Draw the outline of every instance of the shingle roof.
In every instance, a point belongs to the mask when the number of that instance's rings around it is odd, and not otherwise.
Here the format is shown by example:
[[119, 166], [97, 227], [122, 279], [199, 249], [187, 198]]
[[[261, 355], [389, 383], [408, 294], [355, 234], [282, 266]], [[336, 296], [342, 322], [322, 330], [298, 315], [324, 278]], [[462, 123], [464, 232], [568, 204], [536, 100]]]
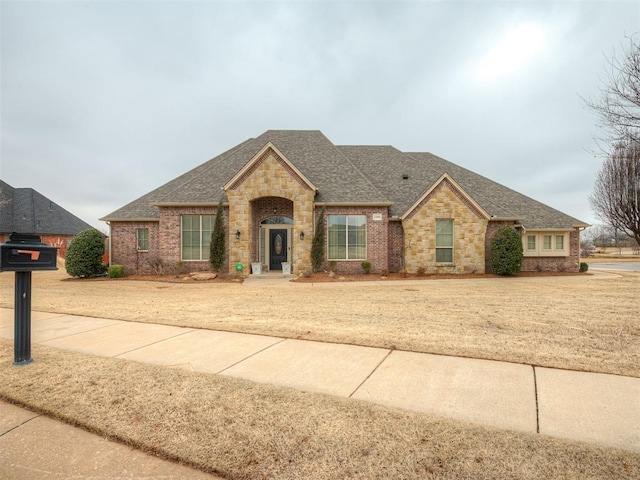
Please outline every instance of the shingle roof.
[[158, 204], [188, 204], [217, 203], [221, 198], [226, 201], [222, 188], [241, 169], [270, 141], [294, 166], [318, 188], [316, 203], [389, 203], [391, 216], [402, 216], [424, 192], [446, 172], [479, 204], [493, 217], [521, 219], [526, 228], [570, 228], [584, 223], [477, 174], [429, 153], [404, 153], [391, 146], [335, 146], [319, 131], [270, 130], [256, 138], [244, 142], [104, 217], [105, 221], [148, 219], [159, 219]]
[[447, 173], [482, 207], [493, 217], [500, 218], [517, 218], [527, 229], [556, 228], [570, 228], [576, 226], [587, 226], [588, 224], [511, 189], [462, 167], [429, 153], [408, 153], [407, 155], [420, 160], [433, 169], [442, 173]]
[[32, 188], [15, 188], [0, 179], [0, 232], [5, 233], [15, 232], [19, 233], [43, 235], [75, 235], [81, 231], [92, 227], [91, 226]]

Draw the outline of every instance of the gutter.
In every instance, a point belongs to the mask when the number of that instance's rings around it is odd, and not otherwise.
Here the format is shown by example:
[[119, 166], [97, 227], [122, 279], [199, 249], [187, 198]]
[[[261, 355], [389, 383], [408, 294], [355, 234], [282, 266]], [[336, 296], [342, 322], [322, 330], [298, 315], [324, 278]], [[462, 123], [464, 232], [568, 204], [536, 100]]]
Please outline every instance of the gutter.
[[385, 207], [393, 205], [393, 202], [315, 202], [314, 205], [316, 206], [325, 207], [329, 206], [338, 207], [348, 207], [352, 206], [359, 207], [365, 206], [380, 207]]
[[140, 217], [126, 218], [108, 217], [99, 218], [100, 221], [103, 221], [109, 224], [109, 222], [160, 222], [158, 217], [153, 218], [151, 217]]

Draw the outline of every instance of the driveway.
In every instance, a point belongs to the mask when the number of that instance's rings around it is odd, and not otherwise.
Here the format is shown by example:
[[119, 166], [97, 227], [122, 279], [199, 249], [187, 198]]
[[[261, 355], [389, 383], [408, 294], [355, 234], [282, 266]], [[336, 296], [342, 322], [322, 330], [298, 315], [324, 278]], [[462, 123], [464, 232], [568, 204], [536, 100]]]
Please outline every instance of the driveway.
[[617, 270], [640, 272], [640, 262], [634, 262], [625, 262], [603, 263], [589, 263], [589, 269]]

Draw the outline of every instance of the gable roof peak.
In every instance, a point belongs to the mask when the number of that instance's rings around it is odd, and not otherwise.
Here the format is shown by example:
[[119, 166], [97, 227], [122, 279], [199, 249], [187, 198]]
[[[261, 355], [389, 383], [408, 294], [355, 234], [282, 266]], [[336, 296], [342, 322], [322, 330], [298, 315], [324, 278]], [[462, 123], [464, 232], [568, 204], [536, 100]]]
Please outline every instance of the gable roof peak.
[[473, 211], [479, 216], [488, 219], [492, 216], [480, 205], [446, 172], [444, 172], [437, 181], [428, 188], [420, 197], [401, 217], [403, 220], [413, 215], [433, 192], [441, 186], [446, 185], [461, 197], [462, 201]]
[[313, 191], [318, 191], [317, 187], [290, 161], [286, 157], [270, 140], [236, 173], [233, 178], [226, 183], [222, 188], [225, 191], [236, 187], [243, 182], [252, 171], [268, 157], [270, 153], [274, 154], [277, 161], [282, 162], [298, 177], [300, 181]]

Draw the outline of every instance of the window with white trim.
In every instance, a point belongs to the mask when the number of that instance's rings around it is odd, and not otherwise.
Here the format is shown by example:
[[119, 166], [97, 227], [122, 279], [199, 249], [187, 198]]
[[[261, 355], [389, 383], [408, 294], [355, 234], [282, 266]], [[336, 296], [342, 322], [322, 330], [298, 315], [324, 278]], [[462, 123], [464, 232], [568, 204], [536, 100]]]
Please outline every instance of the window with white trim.
[[528, 235], [527, 238], [527, 245], [526, 250], [529, 251], [536, 251], [536, 246], [537, 244], [536, 239], [536, 235]]
[[453, 263], [453, 238], [454, 230], [453, 219], [436, 219], [436, 263]]
[[567, 256], [570, 254], [568, 246], [569, 242], [569, 232], [534, 232], [528, 231], [523, 237], [523, 252], [525, 256]]
[[366, 246], [366, 232], [367, 228], [366, 215], [328, 215], [327, 219], [328, 231], [328, 260], [366, 260], [367, 251]]
[[148, 251], [149, 247], [149, 228], [136, 228], [137, 250], [140, 251]]
[[181, 257], [183, 261], [208, 260], [210, 256], [210, 243], [215, 219], [215, 215], [182, 215], [181, 236], [182, 242], [181, 253]]

